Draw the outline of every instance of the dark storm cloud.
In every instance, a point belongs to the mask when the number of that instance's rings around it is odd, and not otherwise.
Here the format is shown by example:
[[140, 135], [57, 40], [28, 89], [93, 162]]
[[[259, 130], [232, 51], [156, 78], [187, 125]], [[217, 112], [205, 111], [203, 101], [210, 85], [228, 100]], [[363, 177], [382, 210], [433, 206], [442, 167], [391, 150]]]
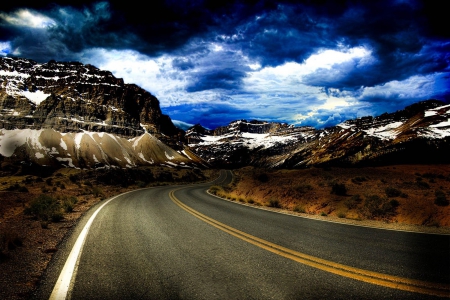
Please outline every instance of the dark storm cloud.
[[170, 115], [172, 119], [179, 120], [192, 124], [200, 124], [205, 127], [211, 129], [228, 124], [228, 123], [237, 119], [248, 118], [252, 113], [248, 110], [242, 109], [226, 103], [205, 103], [201, 104], [186, 104], [168, 107], [163, 108], [163, 112]]
[[[107, 66], [128, 80], [136, 80], [148, 90], [157, 92], [163, 107], [172, 107], [185, 101], [186, 107], [173, 110], [174, 118], [190, 123], [206, 122], [213, 128], [214, 118], [219, 118], [221, 123], [249, 116], [283, 119], [287, 115], [309, 116], [302, 124], [324, 126], [353, 115], [362, 107], [371, 107], [367, 112], [380, 111], [385, 107], [394, 110], [428, 96], [448, 101], [450, 79], [444, 77], [450, 73], [450, 31], [446, 30], [447, 11], [440, 2], [423, 0], [341, 1], [301, 1], [235, 0], [151, 1], [148, 7], [134, 0], [85, 2], [71, 1], [35, 1], [31, 3], [19, 0], [2, 3], [0, 14], [0, 55], [17, 55], [43, 62], [53, 59], [70, 61], [79, 60], [99, 66]], [[356, 49], [364, 49], [366, 54], [335, 61], [334, 65], [319, 62], [307, 63], [312, 56], [332, 49], [336, 55], [348, 53]], [[353, 103], [362, 102], [361, 107], [348, 106], [348, 113], [334, 111], [335, 103]], [[279, 103], [280, 109], [268, 108], [265, 114], [261, 106]], [[33, 16], [27, 19], [19, 14], [25, 10]], [[227, 106], [217, 106], [218, 99]], [[34, 17], [37, 24], [30, 23]]]
[[200, 74], [196, 74], [196, 79], [187, 88], [187, 92], [195, 92], [207, 90], [218, 89], [230, 90], [239, 89], [241, 85], [241, 78], [245, 77], [245, 73], [231, 68], [223, 68], [225, 69], [212, 70], [208, 70]]
[[184, 58], [177, 58], [173, 60], [172, 63], [173, 68], [183, 71], [185, 71], [194, 68], [194, 64], [190, 59]]

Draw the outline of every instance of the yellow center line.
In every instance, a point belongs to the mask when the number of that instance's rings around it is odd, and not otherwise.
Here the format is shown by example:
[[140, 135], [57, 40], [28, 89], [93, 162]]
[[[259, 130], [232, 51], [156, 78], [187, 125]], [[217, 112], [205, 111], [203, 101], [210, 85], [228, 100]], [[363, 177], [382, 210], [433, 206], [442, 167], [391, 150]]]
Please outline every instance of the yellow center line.
[[292, 260], [324, 271], [364, 282], [405, 291], [418, 293], [442, 297], [450, 297], [450, 285], [405, 278], [374, 272], [337, 263], [295, 251], [284, 247], [259, 238], [236, 229], [206, 216], [186, 205], [176, 198], [174, 194], [178, 189], [171, 191], [169, 195], [172, 201], [177, 205], [201, 220], [227, 233], [261, 248], [276, 254]]

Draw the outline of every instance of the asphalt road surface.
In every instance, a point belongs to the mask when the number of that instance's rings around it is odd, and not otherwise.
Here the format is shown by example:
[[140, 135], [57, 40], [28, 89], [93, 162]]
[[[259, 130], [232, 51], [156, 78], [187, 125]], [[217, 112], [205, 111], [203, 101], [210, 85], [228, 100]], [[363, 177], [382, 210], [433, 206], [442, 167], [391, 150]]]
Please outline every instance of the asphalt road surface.
[[[206, 193], [210, 184], [156, 187], [126, 193], [96, 206], [83, 218], [52, 261], [36, 298], [50, 299], [435, 299], [450, 298], [450, 236], [383, 230], [314, 220], [262, 210], [219, 199]], [[214, 184], [230, 182], [232, 173], [223, 171]]]

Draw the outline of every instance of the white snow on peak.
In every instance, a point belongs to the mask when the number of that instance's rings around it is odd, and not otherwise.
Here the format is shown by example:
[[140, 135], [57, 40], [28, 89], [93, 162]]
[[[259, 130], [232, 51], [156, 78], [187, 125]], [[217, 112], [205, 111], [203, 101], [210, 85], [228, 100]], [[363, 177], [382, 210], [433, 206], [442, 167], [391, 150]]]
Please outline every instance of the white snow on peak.
[[0, 76], [4, 76], [15, 77], [27, 78], [31, 76], [30, 75], [25, 73], [20, 73], [16, 71], [10, 71], [0, 70]]
[[438, 111], [443, 109], [447, 109], [447, 113], [450, 109], [450, 104], [448, 105], [441, 106], [431, 109], [425, 111], [425, 117], [428, 117], [438, 115]]
[[43, 101], [48, 98], [51, 94], [47, 94], [42, 91], [38, 90], [34, 92], [27, 91], [23, 91], [19, 93], [24, 96], [31, 101], [37, 105], [38, 105]]
[[445, 127], [449, 127], [450, 125], [450, 119], [446, 120], [448, 121], [444, 121], [440, 123], [432, 125], [429, 126], [433, 128]]
[[381, 127], [371, 128], [363, 131], [368, 134], [368, 135], [380, 138], [381, 139], [387, 140], [391, 140], [396, 138], [398, 134], [395, 130], [397, 128], [404, 124], [402, 123], [404, 122], [394, 122]]
[[43, 130], [20, 129], [8, 130], [4, 129], [0, 129], [0, 154], [6, 157], [12, 156], [15, 150], [19, 147], [27, 143], [33, 146], [37, 149], [41, 149], [46, 150], [39, 141], [39, 137]]
[[146, 160], [142, 152], [141, 151], [138, 155], [142, 160], [148, 163], [153, 164], [154, 164], [154, 161], [152, 160], [150, 161]]
[[348, 123], [345, 122], [335, 125], [338, 126], [344, 129], [348, 129], [354, 127], [354, 125], [346, 124]]

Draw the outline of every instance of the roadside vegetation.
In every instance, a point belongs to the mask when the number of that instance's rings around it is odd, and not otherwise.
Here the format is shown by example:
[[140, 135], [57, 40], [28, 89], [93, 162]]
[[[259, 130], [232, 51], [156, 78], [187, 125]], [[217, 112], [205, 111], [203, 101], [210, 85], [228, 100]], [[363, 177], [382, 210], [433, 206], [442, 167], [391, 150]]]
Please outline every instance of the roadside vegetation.
[[[58, 252], [58, 245], [65, 235], [74, 225], [77, 219], [92, 206], [115, 195], [134, 189], [163, 185], [189, 183], [207, 181], [217, 176], [219, 170], [207, 170], [172, 168], [159, 166], [128, 169], [117, 169], [85, 170], [66, 168], [60, 169], [53, 169], [42, 167], [33, 168], [27, 165], [10, 163], [0, 160], [0, 271], [0, 294], [21, 289], [22, 299], [29, 299], [31, 294], [53, 253]], [[21, 285], [2, 285], [2, 283], [13, 282]]]
[[214, 186], [210, 188], [210, 193], [229, 200], [244, 203], [272, 208], [288, 210], [297, 213], [342, 219], [361, 220], [376, 220], [391, 223], [444, 227], [450, 227], [450, 169], [445, 165], [425, 166], [421, 165], [409, 166], [405, 165], [368, 168], [314, 168], [302, 170], [268, 170], [249, 167], [242, 168], [234, 171], [235, 181], [228, 186]]

